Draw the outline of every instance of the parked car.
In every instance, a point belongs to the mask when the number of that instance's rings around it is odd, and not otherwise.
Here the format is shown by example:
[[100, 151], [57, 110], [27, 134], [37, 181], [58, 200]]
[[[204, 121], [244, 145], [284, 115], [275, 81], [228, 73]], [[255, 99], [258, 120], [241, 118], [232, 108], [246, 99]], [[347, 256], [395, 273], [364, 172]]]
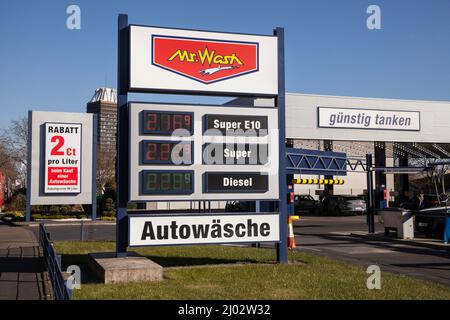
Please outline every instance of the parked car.
[[226, 204], [225, 208], [225, 212], [254, 212], [255, 210], [255, 201], [227, 201]]
[[360, 214], [364, 214], [366, 211], [366, 202], [361, 197], [350, 195], [332, 195], [324, 197], [321, 204], [322, 213], [331, 213], [336, 215], [349, 214], [355, 215]]
[[[256, 208], [256, 201], [239, 201], [236, 200], [232, 201], [227, 201], [225, 207], [225, 212], [255, 212]], [[260, 206], [260, 210], [263, 212], [278, 212], [279, 208], [278, 203], [278, 201], [261, 201]]]
[[[427, 194], [425, 195], [424, 196], [424, 203], [422, 209], [430, 208], [439, 207], [440, 203], [437, 196], [434, 194]], [[408, 209], [412, 210], [416, 210], [418, 205], [417, 199], [418, 198], [414, 197], [400, 204], [400, 208]]]
[[294, 198], [294, 203], [295, 211], [296, 213], [303, 212], [311, 212], [309, 213], [316, 212], [316, 211], [318, 207], [318, 201], [317, 201], [310, 195], [295, 195]]
[[443, 236], [445, 225], [446, 215], [450, 215], [450, 207], [434, 207], [415, 211], [415, 230], [419, 232], [424, 234], [428, 238], [434, 237], [443, 238]]

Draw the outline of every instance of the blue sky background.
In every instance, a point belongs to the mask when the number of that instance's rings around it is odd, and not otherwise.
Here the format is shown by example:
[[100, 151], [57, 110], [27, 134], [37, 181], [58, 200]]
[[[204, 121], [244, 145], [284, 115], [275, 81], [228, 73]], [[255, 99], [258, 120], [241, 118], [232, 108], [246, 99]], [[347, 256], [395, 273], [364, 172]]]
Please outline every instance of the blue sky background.
[[[202, 1], [97, 0], [81, 1], [48, 0], [42, 1], [0, 0], [0, 127], [5, 127], [13, 119], [25, 116], [28, 109], [37, 110], [84, 112], [86, 103], [94, 93], [95, 88], [103, 86], [116, 86], [116, 42], [117, 14], [129, 13], [129, 23], [235, 32], [271, 34], [274, 26], [284, 27], [286, 36], [286, 90], [290, 92], [410, 99], [450, 100], [450, 0], [371, 0], [352, 0], [246, 1], [242, 0]], [[81, 7], [82, 30], [67, 30], [66, 25], [66, 7], [75, 3]], [[380, 5], [382, 15], [382, 30], [368, 30], [366, 26], [366, 9], [371, 4]], [[202, 102], [220, 102], [210, 98], [161, 96], [146, 95], [144, 100]]]

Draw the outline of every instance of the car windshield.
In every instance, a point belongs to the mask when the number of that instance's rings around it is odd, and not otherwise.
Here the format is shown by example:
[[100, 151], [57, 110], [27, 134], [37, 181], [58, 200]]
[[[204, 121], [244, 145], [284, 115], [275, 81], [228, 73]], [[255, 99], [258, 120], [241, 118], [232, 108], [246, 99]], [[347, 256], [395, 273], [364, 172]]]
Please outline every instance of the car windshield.
[[345, 200], [362, 200], [362, 199], [356, 196], [352, 197], [344, 197]]

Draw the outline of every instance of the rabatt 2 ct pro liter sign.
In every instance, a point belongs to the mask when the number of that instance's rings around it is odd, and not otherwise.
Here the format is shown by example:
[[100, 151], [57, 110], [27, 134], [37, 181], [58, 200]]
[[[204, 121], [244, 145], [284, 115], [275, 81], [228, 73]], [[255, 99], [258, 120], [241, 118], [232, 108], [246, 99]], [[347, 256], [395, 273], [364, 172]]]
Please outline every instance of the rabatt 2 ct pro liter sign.
[[45, 167], [44, 171], [45, 175], [45, 193], [80, 193], [81, 189], [81, 145], [82, 125], [78, 123], [71, 124], [65, 123], [45, 123]]

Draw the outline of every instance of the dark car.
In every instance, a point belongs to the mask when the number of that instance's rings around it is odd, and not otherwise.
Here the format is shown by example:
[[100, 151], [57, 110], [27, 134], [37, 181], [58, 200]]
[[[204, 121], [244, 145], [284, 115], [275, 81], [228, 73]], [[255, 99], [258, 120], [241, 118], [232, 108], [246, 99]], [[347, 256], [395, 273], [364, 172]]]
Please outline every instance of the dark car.
[[431, 208], [438, 207], [440, 203], [440, 202], [437, 196], [432, 194], [426, 194], [428, 195], [424, 195], [424, 199], [423, 203], [422, 208], [418, 208], [418, 201], [417, 197], [414, 197], [400, 204], [400, 208], [408, 209], [413, 210]]
[[309, 212], [311, 213], [316, 212], [318, 205], [318, 201], [317, 201], [310, 195], [295, 195], [294, 198], [294, 203], [295, 211], [296, 213], [301, 212]]
[[[233, 200], [235, 201], [227, 201], [225, 207], [225, 212], [255, 212], [256, 210], [256, 201], [239, 201]], [[260, 209], [259, 207], [260, 212], [278, 212], [279, 210], [278, 201], [260, 201]]]
[[322, 213], [335, 214], [335, 215], [350, 214], [355, 215], [360, 214], [364, 214], [366, 211], [366, 204], [365, 200], [360, 197], [356, 196], [348, 195], [333, 195], [327, 196], [322, 200]]
[[227, 201], [226, 204], [225, 208], [225, 212], [254, 212], [255, 210], [255, 201]]
[[419, 232], [424, 234], [427, 238], [436, 237], [442, 239], [443, 237], [445, 226], [446, 215], [450, 215], [450, 207], [436, 207], [419, 210], [414, 212], [415, 216], [415, 230]]

